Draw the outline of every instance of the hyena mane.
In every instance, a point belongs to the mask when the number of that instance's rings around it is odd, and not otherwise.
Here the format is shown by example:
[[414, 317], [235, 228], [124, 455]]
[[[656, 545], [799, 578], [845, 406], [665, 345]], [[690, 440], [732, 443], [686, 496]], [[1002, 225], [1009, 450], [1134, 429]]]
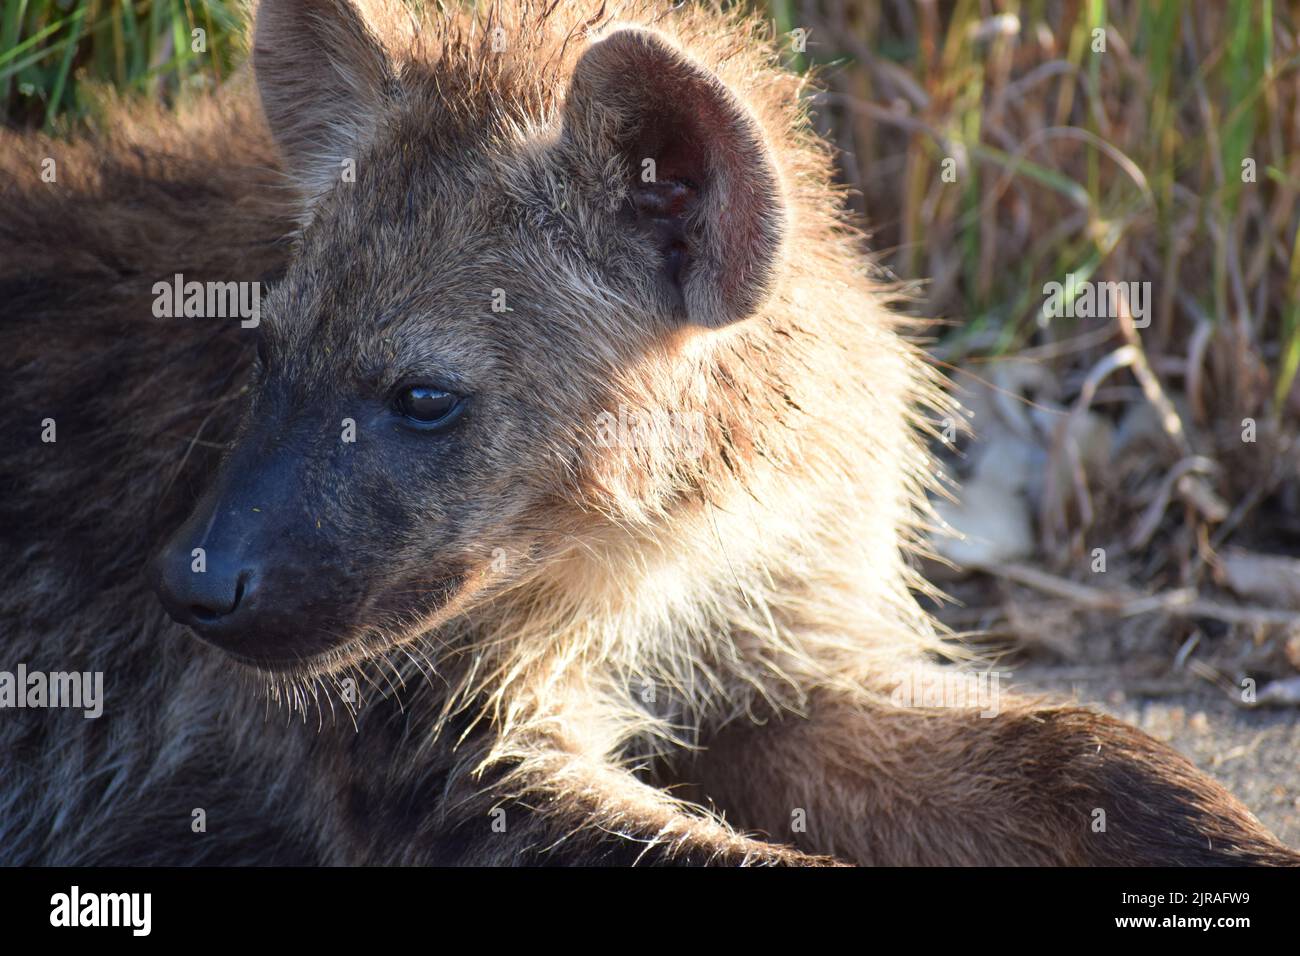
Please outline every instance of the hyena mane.
[[[1005, 699], [999, 714], [899, 705], [890, 689], [945, 652], [914, 594], [925, 586], [912, 570], [932, 470], [921, 434], [944, 398], [842, 214], [827, 147], [808, 127], [801, 79], [780, 68], [768, 25], [741, 12], [643, 2], [528, 4], [414, 14], [396, 2], [263, 0], [254, 16], [252, 70], [174, 113], [112, 104], [94, 127], [67, 138], [0, 132], [0, 364], [3, 668], [104, 673], [104, 716], [30, 708], [0, 718], [0, 858], [11, 863], [1295, 863], [1238, 802], [1176, 754], [1121, 723], [1075, 708]], [[184, 280], [259, 283], [261, 322], [156, 316], [157, 283]]]

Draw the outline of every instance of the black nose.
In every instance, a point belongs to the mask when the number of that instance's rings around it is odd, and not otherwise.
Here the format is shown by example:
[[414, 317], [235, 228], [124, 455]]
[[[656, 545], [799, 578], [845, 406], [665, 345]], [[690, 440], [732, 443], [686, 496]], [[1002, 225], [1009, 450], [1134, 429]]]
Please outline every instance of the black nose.
[[227, 652], [240, 661], [273, 670], [296, 669], [352, 638], [355, 622], [368, 597], [364, 576], [355, 575], [346, 542], [322, 532], [316, 511], [303, 505], [304, 459], [295, 446], [283, 439], [284, 429], [251, 430], [231, 452], [183, 525], [162, 545], [150, 570], [155, 590], [168, 614], [204, 641]]
[[219, 632], [233, 630], [242, 626], [256, 585], [257, 570], [222, 554], [205, 551], [198, 555], [181, 547], [170, 547], [160, 554], [155, 567], [156, 590], [163, 605], [173, 619], [189, 626], [205, 636], [216, 636]]
[[[296, 557], [311, 550], [283, 530], [256, 540], [239, 526], [226, 527], [199, 511], [197, 520], [182, 527], [156, 557], [151, 569], [154, 588], [166, 612], [204, 641], [247, 663], [272, 669], [291, 668], [329, 648], [337, 641], [333, 635], [349, 626], [349, 606], [360, 606], [363, 595], [355, 585], [335, 570], [339, 563], [333, 553], [326, 553], [321, 566], [296, 564]], [[201, 554], [195, 555], [195, 540], [205, 541]]]

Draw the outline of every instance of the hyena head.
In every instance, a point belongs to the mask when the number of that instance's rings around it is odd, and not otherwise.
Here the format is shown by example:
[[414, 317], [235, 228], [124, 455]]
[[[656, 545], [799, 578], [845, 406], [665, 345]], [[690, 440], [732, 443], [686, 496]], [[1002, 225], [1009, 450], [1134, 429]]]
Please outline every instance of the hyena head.
[[270, 669], [328, 669], [433, 628], [569, 559], [620, 522], [605, 499], [592, 498], [604, 475], [635, 489], [642, 516], [688, 490], [691, 447], [650, 451], [614, 426], [599, 434], [627, 401], [695, 415], [676, 391], [709, 337], [733, 335], [761, 307], [778, 279], [787, 218], [777, 161], [751, 108], [732, 87], [657, 30], [611, 25], [598, 36], [544, 37], [557, 28], [543, 21], [502, 31], [418, 25], [399, 7], [361, 6], [341, 0], [263, 0], [255, 23], [254, 62], [265, 113], [304, 206], [296, 260], [263, 304], [252, 392], [236, 441], [190, 518], [169, 541], [154, 566], [158, 591], [171, 616], [244, 662]]

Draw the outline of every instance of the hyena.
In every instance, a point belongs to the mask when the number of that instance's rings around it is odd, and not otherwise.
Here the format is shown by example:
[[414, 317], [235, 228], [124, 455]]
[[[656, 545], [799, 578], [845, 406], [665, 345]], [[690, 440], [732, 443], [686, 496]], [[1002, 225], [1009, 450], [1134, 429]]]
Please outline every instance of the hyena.
[[[910, 556], [924, 526], [928, 463], [920, 425], [941, 392], [841, 214], [827, 152], [801, 112], [801, 79], [780, 69], [765, 25], [740, 13], [637, 2], [415, 14], [396, 2], [263, 0], [254, 18], [253, 74], [176, 116], [115, 107], [103, 129], [71, 141], [4, 133], [0, 192], [4, 667], [104, 673], [104, 716], [52, 709], [0, 711], [0, 856], [9, 863], [764, 864], [1125, 864], [1294, 863], [1297, 859], [1226, 792], [1173, 751], [1123, 723], [1071, 706], [1005, 698], [997, 710], [899, 705], [891, 684], [930, 667], [943, 646], [918, 603]], [[153, 288], [179, 274], [191, 281], [261, 283], [261, 321], [154, 315]]]

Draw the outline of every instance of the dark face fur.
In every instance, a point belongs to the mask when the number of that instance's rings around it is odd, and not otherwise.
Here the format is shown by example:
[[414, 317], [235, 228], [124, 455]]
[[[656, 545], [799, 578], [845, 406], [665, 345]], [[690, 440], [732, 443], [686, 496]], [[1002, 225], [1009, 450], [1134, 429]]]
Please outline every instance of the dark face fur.
[[[236, 655], [267, 666], [287, 666], [356, 640], [383, 642], [414, 626], [428, 627], [460, 600], [528, 557], [537, 529], [559, 503], [574, 421], [589, 420], [561, 379], [578, 345], [567, 322], [547, 322], [562, 301], [543, 248], [531, 248], [512, 227], [520, 215], [484, 166], [435, 177], [402, 158], [426, 155], [418, 140], [405, 150], [386, 145], [367, 161], [365, 173], [321, 203], [303, 238], [301, 255], [265, 303], [254, 386], [239, 438], [220, 475], [160, 561], [161, 593], [172, 616]], [[191, 553], [205, 548], [207, 571], [193, 574]]]
[[[451, 109], [446, 86], [454, 80], [393, 56], [399, 24], [363, 20], [346, 2], [267, 2], [259, 13], [255, 57], [267, 116], [310, 201], [298, 255], [283, 282], [264, 301], [254, 385], [238, 438], [213, 484], [155, 562], [158, 591], [171, 616], [238, 658], [268, 669], [324, 669], [435, 627], [541, 567], [566, 547], [581, 519], [575, 486], [592, 451], [591, 423], [614, 403], [617, 377], [686, 326], [716, 326], [744, 317], [762, 297], [781, 236], [779, 204], [748, 214], [734, 180], [746, 177], [745, 196], [775, 194], [775, 179], [749, 117], [719, 82], [654, 34], [627, 29], [590, 48], [574, 69], [562, 122], [544, 136], [522, 134], [526, 93], [512, 88], [509, 63], [500, 63], [497, 96], [517, 94], [520, 109], [466, 98]], [[636, 177], [643, 155], [660, 160], [658, 181], [644, 184]], [[355, 156], [355, 180], [329, 181]], [[319, 153], [325, 135], [336, 139], [331, 155]], [[342, 137], [341, 102], [354, 134]], [[316, 33], [314, 47], [301, 37], [304, 22]]]

